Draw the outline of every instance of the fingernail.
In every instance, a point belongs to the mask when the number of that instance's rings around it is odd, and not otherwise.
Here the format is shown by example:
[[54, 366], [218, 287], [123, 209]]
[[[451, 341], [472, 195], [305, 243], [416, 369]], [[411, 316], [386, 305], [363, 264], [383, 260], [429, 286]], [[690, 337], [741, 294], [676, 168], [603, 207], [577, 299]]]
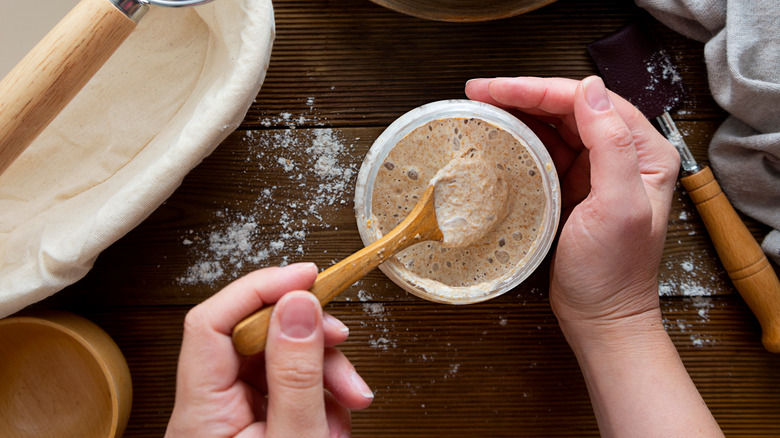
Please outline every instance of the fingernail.
[[349, 333], [349, 328], [345, 324], [335, 317], [327, 313], [323, 313], [323, 322], [328, 325], [335, 329], [343, 334], [348, 335]]
[[471, 79], [466, 82], [466, 86], [469, 86], [469, 84], [473, 85], [478, 84], [482, 82], [487, 82], [491, 80], [492, 79], [486, 78], [473, 78], [475, 79]]
[[319, 304], [313, 296], [309, 294], [296, 294], [283, 299], [279, 317], [282, 332], [287, 336], [293, 339], [304, 339], [310, 337], [314, 332], [319, 321], [317, 314], [322, 311]]
[[374, 394], [365, 382], [359, 375], [357, 371], [353, 370], [350, 377], [353, 384], [359, 391], [362, 396], [367, 399], [374, 399]]
[[281, 268], [286, 270], [304, 272], [309, 271], [313, 271], [315, 274], [319, 272], [316, 264], [309, 262], [303, 262], [299, 263], [294, 263]]
[[582, 84], [586, 101], [592, 110], [599, 112], [608, 110], [612, 107], [612, 103], [609, 98], [608, 93], [601, 78], [597, 76], [592, 76], [583, 80]]

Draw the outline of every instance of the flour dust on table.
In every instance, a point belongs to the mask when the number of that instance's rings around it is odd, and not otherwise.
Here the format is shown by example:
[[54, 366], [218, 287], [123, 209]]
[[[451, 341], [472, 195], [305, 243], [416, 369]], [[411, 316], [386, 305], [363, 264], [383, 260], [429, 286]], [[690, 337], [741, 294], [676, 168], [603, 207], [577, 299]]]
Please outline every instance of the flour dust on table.
[[[247, 187], [235, 187], [237, 191], [256, 194], [250, 205], [243, 204], [221, 208], [214, 213], [213, 224], [206, 235], [188, 231], [182, 237], [182, 244], [189, 246], [193, 262], [178, 280], [180, 285], [207, 284], [232, 280], [252, 270], [273, 265], [281, 265], [304, 260], [308, 240], [313, 229], [334, 228], [328, 218], [330, 214], [350, 202], [357, 164], [351, 156], [352, 145], [330, 128], [315, 129], [298, 129], [246, 131], [242, 140], [248, 146], [246, 175]], [[289, 181], [270, 180], [267, 176], [272, 168], [275, 174], [287, 175]]]

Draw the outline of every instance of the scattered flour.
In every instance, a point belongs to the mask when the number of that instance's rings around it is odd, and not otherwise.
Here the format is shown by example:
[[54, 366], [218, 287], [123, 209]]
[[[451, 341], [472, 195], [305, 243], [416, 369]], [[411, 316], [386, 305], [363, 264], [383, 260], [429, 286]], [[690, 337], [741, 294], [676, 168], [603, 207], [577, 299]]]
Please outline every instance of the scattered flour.
[[[668, 260], [662, 267], [659, 280], [659, 295], [664, 296], [683, 296], [683, 310], [686, 314], [695, 309], [695, 315], [692, 320], [688, 317], [684, 318], [679, 318], [672, 316], [664, 318], [664, 325], [670, 333], [677, 332], [688, 337], [693, 347], [703, 347], [717, 342], [712, 336], [702, 333], [701, 326], [709, 322], [710, 312], [714, 305], [712, 297], [716, 295], [722, 282], [718, 275], [708, 274], [708, 266], [712, 266], [712, 261], [706, 259], [713, 256], [702, 251], [688, 253], [683, 259]], [[682, 210], [678, 217], [683, 230], [688, 230], [688, 235], [695, 235], [694, 225], [688, 221], [696, 216]], [[680, 202], [684, 201], [682, 197], [688, 197], [680, 190], [675, 190]], [[676, 312], [677, 308], [670, 308], [667, 312]]]
[[[717, 294], [715, 288], [719, 287], [720, 283], [718, 276], [712, 275], [701, 275], [708, 270], [705, 266], [713, 264], [705, 259], [711, 255], [698, 251], [687, 254], [683, 259], [669, 260], [662, 266], [659, 279], [659, 295], [664, 296], [708, 296]], [[687, 230], [687, 235], [696, 235], [695, 224], [689, 220], [698, 217], [683, 210], [679, 215], [678, 229]], [[675, 190], [678, 200], [681, 204], [687, 196], [680, 190]], [[684, 245], [678, 239], [677, 244]], [[683, 186], [678, 185], [678, 189]]]
[[[384, 351], [397, 347], [396, 339], [392, 335], [394, 330], [389, 324], [389, 313], [381, 302], [364, 302], [362, 307], [366, 317], [361, 319], [361, 324], [363, 327], [374, 326], [368, 341], [370, 347]], [[371, 299], [365, 293], [360, 299], [366, 298]], [[377, 335], [372, 333], [378, 333]]]
[[665, 267], [667, 268], [661, 274], [659, 281], [659, 295], [664, 296], [681, 296], [691, 297], [716, 295], [716, 290], [712, 289], [719, 284], [717, 276], [711, 276], [701, 275], [703, 271], [702, 264], [704, 262], [702, 254], [690, 254], [689, 257], [681, 261], [667, 261]]
[[325, 119], [313, 113], [315, 105], [315, 97], [306, 97], [305, 104], [311, 113], [302, 115], [296, 118], [289, 112], [283, 112], [276, 116], [268, 117], [260, 119], [260, 124], [266, 127], [269, 127], [283, 125], [290, 129], [296, 129], [296, 128], [311, 122], [323, 122]]
[[694, 296], [686, 299], [683, 311], [689, 312], [692, 306], [696, 311], [696, 316], [693, 321], [683, 318], [669, 318], [665, 317], [663, 321], [667, 331], [671, 332], [676, 330], [681, 334], [687, 336], [694, 347], [702, 347], [716, 343], [716, 339], [710, 335], [701, 332], [700, 327], [710, 321], [710, 310], [715, 306], [710, 296]]
[[[655, 91], [658, 87], [670, 94], [667, 98], [668, 102], [663, 110], [669, 111], [680, 103], [684, 97], [684, 93], [681, 82], [682, 78], [665, 49], [655, 53], [644, 61], [648, 74], [648, 82], [645, 86], [645, 90]], [[668, 84], [673, 84], [674, 86], [658, 86], [663, 83]], [[639, 102], [633, 102], [632, 103], [639, 104]]]
[[363, 302], [372, 300], [373, 297], [365, 290], [364, 289], [360, 289], [357, 294], [358, 295], [358, 299]]
[[[313, 229], [332, 228], [326, 216], [336, 208], [349, 202], [349, 188], [353, 186], [357, 163], [351, 161], [351, 147], [330, 128], [305, 130], [245, 131], [243, 140], [249, 147], [248, 165], [245, 178], [263, 183], [271, 167], [275, 173], [289, 176], [290, 183], [277, 187], [270, 181], [261, 189], [249, 208], [227, 208], [217, 211], [210, 230], [204, 235], [197, 235], [191, 230], [182, 239], [182, 244], [188, 247], [193, 263], [177, 281], [183, 285], [201, 284], [234, 279], [246, 272], [270, 265], [284, 265], [303, 259], [307, 237]], [[284, 121], [293, 117], [287, 113], [283, 113], [278, 117]]]
[[460, 366], [460, 364], [451, 364], [448, 371], [447, 372], [444, 377], [445, 379], [450, 378], [456, 376], [459, 370]]
[[395, 347], [397, 343], [387, 338], [382, 336], [375, 339], [373, 337], [369, 341], [369, 346], [377, 349], [388, 350], [390, 346]]
[[383, 316], [385, 311], [384, 305], [381, 303], [365, 303], [363, 306], [365, 313], [376, 316]]
[[709, 296], [714, 295], [714, 292], [708, 288], [695, 281], [677, 280], [679, 281], [666, 281], [659, 284], [659, 292], [661, 296], [674, 296], [681, 292], [683, 296], [691, 297], [696, 296]]
[[709, 311], [713, 306], [711, 298], [702, 296], [697, 296], [692, 298], [691, 299], [692, 303], [695, 308], [698, 309], [697, 312], [702, 322], [706, 322], [709, 321]]

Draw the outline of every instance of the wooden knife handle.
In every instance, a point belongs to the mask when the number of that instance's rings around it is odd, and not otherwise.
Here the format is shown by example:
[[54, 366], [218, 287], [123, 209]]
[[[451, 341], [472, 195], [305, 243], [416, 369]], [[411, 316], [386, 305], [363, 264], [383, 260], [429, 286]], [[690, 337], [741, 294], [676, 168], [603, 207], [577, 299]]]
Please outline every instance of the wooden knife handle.
[[697, 173], [680, 179], [693, 201], [710, 235], [712, 241], [722, 263], [737, 290], [756, 316], [762, 327], [762, 343], [769, 352], [780, 353], [780, 282], [775, 272], [758, 244], [723, 193], [710, 168], [706, 167]]
[[25, 150], [83, 87], [135, 28], [135, 22], [107, 0], [83, 0], [50, 31], [0, 83], [0, 175]]

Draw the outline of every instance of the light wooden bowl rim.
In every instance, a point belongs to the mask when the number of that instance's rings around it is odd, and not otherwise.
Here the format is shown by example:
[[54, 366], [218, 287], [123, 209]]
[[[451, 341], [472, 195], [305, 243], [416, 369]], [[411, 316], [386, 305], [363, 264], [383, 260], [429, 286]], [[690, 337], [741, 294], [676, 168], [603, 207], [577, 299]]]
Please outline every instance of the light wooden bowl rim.
[[94, 363], [99, 366], [110, 395], [111, 403], [111, 421], [108, 437], [112, 438], [122, 436], [128, 421], [132, 403], [132, 384], [129, 368], [121, 351], [112, 338], [101, 328], [91, 321], [81, 316], [69, 312], [54, 310], [46, 310], [24, 313], [6, 318], [0, 320], [0, 328], [26, 324], [30, 324], [51, 329], [64, 335], [75, 341], [88, 352]]

